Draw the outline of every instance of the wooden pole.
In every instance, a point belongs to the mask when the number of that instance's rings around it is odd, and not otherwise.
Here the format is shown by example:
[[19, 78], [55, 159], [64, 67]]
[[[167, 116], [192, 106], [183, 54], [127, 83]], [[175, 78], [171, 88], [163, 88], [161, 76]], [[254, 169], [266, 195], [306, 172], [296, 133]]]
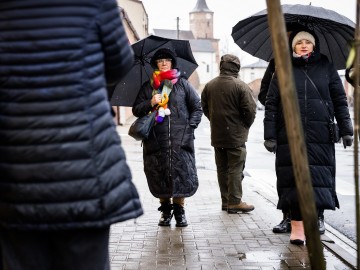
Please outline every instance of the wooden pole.
[[290, 149], [291, 157], [301, 212], [304, 223], [306, 239], [311, 267], [311, 269], [321, 270], [325, 270], [325, 264], [322, 244], [321, 244], [317, 221], [317, 212], [314, 201], [314, 196], [308, 163], [307, 153], [300, 116], [297, 95], [295, 88], [289, 49], [289, 45], [286, 33], [286, 29], [284, 19], [281, 8], [280, 0], [267, 0], [268, 18], [269, 25], [273, 50], [275, 58], [276, 70], [279, 81], [281, 99], [284, 115], [286, 128]]
[[359, 140], [359, 111], [360, 101], [359, 88], [360, 76], [359, 72], [360, 66], [360, 50], [359, 46], [360, 38], [360, 31], [359, 27], [360, 21], [360, 0], [357, 0], [356, 17], [355, 43], [356, 58], [353, 66], [355, 74], [354, 97], [354, 171], [355, 193], [355, 202], [356, 220], [357, 250], [357, 270], [360, 266], [360, 224], [359, 187], [359, 149], [358, 144]]

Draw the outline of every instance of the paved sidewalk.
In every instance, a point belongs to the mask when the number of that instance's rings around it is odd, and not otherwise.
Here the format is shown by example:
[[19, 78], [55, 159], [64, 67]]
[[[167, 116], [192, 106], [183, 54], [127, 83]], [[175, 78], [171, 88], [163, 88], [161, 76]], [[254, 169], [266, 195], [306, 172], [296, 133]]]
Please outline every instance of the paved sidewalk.
[[[281, 212], [276, 209], [273, 204], [258, 191], [258, 185], [253, 177], [246, 176], [243, 182], [244, 201], [255, 205], [255, 210], [246, 214], [229, 214], [221, 209], [221, 203], [212, 149], [211, 147], [202, 147], [200, 139], [196, 145], [196, 160], [200, 185], [198, 191], [193, 197], [187, 198], [185, 208], [189, 226], [184, 228], [176, 228], [174, 219], [170, 228], [157, 226], [160, 214], [157, 210], [159, 206], [158, 199], [154, 198], [149, 191], [143, 169], [141, 143], [125, 135], [129, 126], [118, 127], [126, 154], [128, 163], [133, 175], [133, 180], [139, 192], [144, 210], [144, 215], [138, 219], [116, 224], [111, 227], [110, 248], [111, 270], [124, 269], [140, 269], [144, 270], [163, 269], [260, 269], [264, 270], [277, 269], [310, 269], [306, 246], [299, 247], [289, 244], [289, 234], [276, 234], [272, 233], [272, 227], [281, 220]], [[326, 248], [323, 249], [328, 269], [352, 269], [344, 263]]]

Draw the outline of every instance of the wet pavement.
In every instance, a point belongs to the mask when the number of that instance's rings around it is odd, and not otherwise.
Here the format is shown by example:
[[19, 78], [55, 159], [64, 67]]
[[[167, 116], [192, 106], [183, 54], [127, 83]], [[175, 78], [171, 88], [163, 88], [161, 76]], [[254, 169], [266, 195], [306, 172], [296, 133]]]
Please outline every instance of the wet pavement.
[[[133, 176], [133, 180], [139, 192], [144, 211], [144, 215], [137, 219], [116, 224], [111, 227], [110, 246], [110, 256], [112, 270], [123, 269], [195, 269], [260, 269], [264, 270], [277, 269], [311, 269], [306, 246], [296, 246], [289, 243], [289, 234], [274, 234], [271, 228], [281, 220], [282, 213], [273, 205], [276, 198], [274, 191], [266, 192], [267, 186], [257, 179], [257, 170], [245, 170], [246, 176], [243, 181], [244, 201], [255, 205], [255, 210], [249, 213], [231, 214], [221, 210], [221, 200], [216, 175], [213, 150], [210, 145], [209, 134], [204, 133], [198, 134], [195, 142], [199, 184], [199, 188], [195, 195], [186, 199], [185, 210], [189, 226], [182, 228], [175, 227], [175, 219], [170, 227], [159, 227], [157, 224], [160, 216], [158, 199], [153, 197], [148, 189], [147, 183], [143, 170], [141, 142], [136, 141], [127, 135], [128, 125], [117, 127]], [[326, 262], [326, 269], [352, 269], [351, 264], [354, 260], [353, 256], [342, 247], [329, 230], [322, 238], [322, 242], [327, 244], [324, 248], [324, 255]], [[208, 131], [208, 123], [204, 117], [200, 127]]]

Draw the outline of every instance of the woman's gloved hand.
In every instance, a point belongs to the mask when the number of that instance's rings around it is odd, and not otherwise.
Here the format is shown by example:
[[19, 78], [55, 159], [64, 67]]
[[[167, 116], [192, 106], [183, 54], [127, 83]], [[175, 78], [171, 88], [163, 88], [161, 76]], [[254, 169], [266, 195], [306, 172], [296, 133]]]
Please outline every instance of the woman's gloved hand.
[[347, 146], [351, 146], [353, 142], [353, 137], [350, 135], [346, 135], [342, 137], [342, 139], [344, 148], [345, 150]]
[[270, 152], [276, 153], [277, 148], [277, 144], [276, 140], [272, 139], [268, 140], [265, 140], [264, 145], [266, 149]]

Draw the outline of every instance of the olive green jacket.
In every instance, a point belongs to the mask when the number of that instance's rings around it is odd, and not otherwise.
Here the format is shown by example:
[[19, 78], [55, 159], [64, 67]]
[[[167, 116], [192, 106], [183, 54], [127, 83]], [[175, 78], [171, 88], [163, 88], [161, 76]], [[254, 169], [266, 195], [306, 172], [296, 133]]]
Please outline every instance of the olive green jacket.
[[220, 75], [207, 83], [201, 95], [201, 101], [204, 114], [210, 120], [211, 130], [211, 143], [213, 147], [230, 148], [234, 148], [244, 146], [247, 140], [250, 127], [254, 121], [256, 113], [256, 104], [252, 96], [252, 92], [248, 85], [239, 79], [238, 75], [240, 68], [240, 63], [236, 62], [237, 58], [233, 58], [229, 54], [227, 58], [223, 57], [220, 66]]

